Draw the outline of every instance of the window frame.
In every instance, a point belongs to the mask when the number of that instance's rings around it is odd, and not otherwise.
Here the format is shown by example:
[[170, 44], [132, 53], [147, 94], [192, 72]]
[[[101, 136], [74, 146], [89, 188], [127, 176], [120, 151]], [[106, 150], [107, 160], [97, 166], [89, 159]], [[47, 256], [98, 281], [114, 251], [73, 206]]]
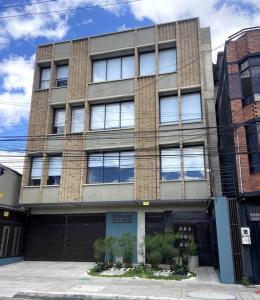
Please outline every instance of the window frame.
[[[173, 95], [162, 96], [164, 95], [159, 96], [159, 121], [160, 125], [175, 125], [179, 123], [179, 99], [177, 94], [171, 94]], [[172, 97], [177, 97], [178, 107], [178, 114], [177, 118], [178, 120], [176, 121], [162, 122], [162, 116], [161, 103], [161, 99], [164, 98], [169, 98]]]
[[[52, 130], [52, 134], [59, 135], [63, 135], [65, 132], [66, 116], [66, 108], [64, 107], [53, 107], [53, 115]], [[59, 126], [64, 128], [62, 134], [61, 132], [59, 133], [60, 132], [55, 132], [55, 126], [56, 128], [55, 124], [56, 112], [57, 111], [60, 110], [64, 110], [64, 126]]]
[[[126, 101], [110, 102], [106, 103], [94, 104], [90, 105], [90, 123], [89, 127], [90, 131], [102, 131], [106, 130], [123, 129], [130, 129], [135, 127], [135, 101], [133, 100], [128, 100]], [[106, 107], [111, 104], [119, 104], [119, 127], [112, 127], [106, 128], [106, 111], [107, 111]], [[133, 126], [121, 126], [122, 122], [122, 104], [124, 103], [133, 103], [134, 109], [134, 111]], [[95, 129], [92, 128], [92, 118], [93, 120], [92, 111], [92, 107], [97, 107], [100, 106], [104, 106], [104, 126], [103, 128]]]
[[[135, 78], [135, 69], [134, 67], [134, 72], [133, 77], [122, 78], [122, 64], [123, 58], [129, 57], [133, 57], [134, 59], [134, 65], [135, 63], [135, 55], [133, 54], [134, 55], [129, 55], [117, 56], [109, 58], [99, 59], [92, 59], [92, 75], [91, 82], [96, 84], [97, 83], [111, 82], [121, 80], [125, 80]], [[120, 59], [120, 78], [118, 79], [114, 79], [110, 80], [106, 79], [108, 78], [108, 60], [112, 60], [114, 59]], [[99, 62], [101, 61], [105, 61], [105, 77], [106, 77], [104, 81], [94, 81], [94, 64], [95, 62]]]
[[[71, 116], [70, 129], [70, 133], [73, 134], [79, 134], [84, 132], [85, 116], [85, 106], [83, 105], [78, 105], [76, 106], [71, 106]], [[76, 109], [82, 109], [83, 111], [83, 127], [82, 131], [72, 131], [73, 119], [72, 114], [73, 116], [73, 110], [75, 110]]]
[[[51, 66], [39, 66], [40, 72], [39, 84], [38, 86], [39, 90], [46, 90], [50, 89], [51, 77]], [[42, 80], [42, 72], [45, 68], [45, 70], [48, 69], [49, 69], [49, 80]], [[47, 89], [46, 87], [44, 88], [43, 89], [42, 84], [43, 82], [47, 82], [49, 83]]]
[[[29, 179], [28, 186], [40, 186], [41, 184], [41, 180], [43, 168], [43, 156], [41, 155], [42, 156], [38, 155], [40, 156], [31, 156], [30, 159], [30, 174]], [[39, 158], [41, 158], [42, 162], [41, 160], [41, 172], [40, 179], [36, 179], [36, 180], [40, 180], [39, 181], [38, 183], [34, 183], [34, 181], [35, 179], [32, 179], [33, 164], [33, 160]]]
[[[139, 61], [138, 59], [139, 64], [139, 68], [138, 73], [139, 77], [154, 76], [155, 76], [157, 72], [156, 67], [157, 69], [156, 64], [156, 52], [155, 50], [151, 50], [151, 51], [144, 52], [140, 52], [139, 55]], [[141, 75], [141, 55], [149, 54], [153, 53], [154, 55], [154, 72], [153, 74], [149, 74]]]
[[[67, 66], [67, 74], [69, 71], [69, 63], [62, 63], [64, 64], [60, 64], [56, 65], [56, 83], [55, 87], [58, 88], [64, 88], [68, 86], [68, 76], [69, 78], [68, 73], [66, 78], [62, 78], [58, 79], [57, 73], [58, 75], [58, 68], [61, 67]], [[62, 81], [66, 81], [66, 84], [62, 85], [58, 85], [59, 80]]]
[[[86, 184], [92, 185], [107, 184], [114, 184], [129, 183], [133, 183], [134, 181], [135, 160], [135, 154], [134, 150], [130, 149], [127, 150], [111, 151], [95, 152], [91, 152], [87, 153], [87, 173]], [[110, 182], [109, 181], [105, 181], [104, 168], [105, 170], [105, 155], [107, 154], [118, 154], [118, 181], [114, 181]], [[121, 169], [124, 169], [122, 168], [121, 167], [121, 153], [125, 153], [126, 152], [132, 152], [133, 156], [133, 168], [130, 169], [133, 169], [133, 180], [131, 181], [121, 181]], [[98, 182], [90, 182], [90, 178], [89, 165], [91, 155], [98, 155], [99, 153], [102, 157], [102, 181]]]
[[[62, 171], [63, 165], [63, 158], [62, 154], [52, 154], [48, 155], [48, 164], [47, 181], [47, 185], [50, 186], [60, 186], [61, 182]], [[50, 164], [50, 158], [55, 158], [53, 157], [57, 157], [61, 158], [61, 164], [60, 175], [58, 176], [49, 176]], [[60, 182], [58, 183], [57, 184], [54, 180], [54, 183], [50, 183], [50, 177], [59, 177], [58, 181]]]
[[[176, 73], [177, 71], [177, 51], [176, 47], [169, 47], [165, 48], [159, 49], [158, 54], [158, 74], [161, 75], [165, 74]], [[173, 71], [165, 71], [161, 72], [160, 69], [160, 52], [166, 51], [169, 50], [167, 51], [171, 50], [175, 50], [175, 70]]]
[[[188, 145], [183, 145], [183, 147], [180, 147], [180, 145], [164, 146], [163, 145], [160, 149], [160, 181], [165, 182], [173, 182], [171, 181], [178, 182], [183, 181], [187, 182], [192, 181], [202, 181], [206, 180], [206, 162], [205, 149], [205, 145], [201, 144], [189, 145], [191, 144]], [[184, 149], [187, 148], [197, 148], [195, 147], [202, 148], [203, 154], [202, 153], [203, 161], [203, 166], [204, 170], [203, 174], [203, 178], [195, 178], [185, 179], [185, 174], [184, 155]], [[162, 151], [165, 150], [179, 150], [180, 155], [179, 159], [180, 163], [180, 175], [179, 179], [172, 179], [166, 180], [168, 179], [163, 179], [162, 174]]]

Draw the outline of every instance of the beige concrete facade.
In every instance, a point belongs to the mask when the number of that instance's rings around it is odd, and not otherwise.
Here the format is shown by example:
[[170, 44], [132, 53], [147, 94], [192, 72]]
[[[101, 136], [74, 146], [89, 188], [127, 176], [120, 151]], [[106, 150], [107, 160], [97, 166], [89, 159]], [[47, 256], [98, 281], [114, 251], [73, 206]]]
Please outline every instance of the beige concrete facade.
[[[210, 179], [211, 169], [218, 170], [218, 155], [208, 155], [208, 149], [217, 148], [217, 135], [207, 135], [207, 127], [215, 126], [213, 75], [211, 65], [211, 45], [209, 28], [201, 28], [197, 18], [185, 20], [117, 33], [54, 44], [39, 47], [37, 51], [29, 128], [29, 138], [23, 176], [20, 203], [29, 205], [79, 203], [95, 203], [115, 201], [124, 201], [128, 203], [141, 203], [145, 201], [170, 201], [173, 210], [175, 203], [193, 203], [191, 207], [205, 208], [212, 195], [213, 190], [216, 195], [220, 195], [221, 191], [218, 171], [214, 171], [214, 180]], [[129, 184], [116, 183], [112, 185], [101, 184], [95, 185], [87, 185], [87, 158], [89, 151], [134, 149], [136, 157], [134, 182]], [[205, 162], [206, 176], [205, 180], [185, 181], [183, 177], [177, 182], [161, 182], [160, 177], [160, 148], [164, 146], [179, 146], [182, 152], [183, 145], [205, 145]], [[94, 103], [108, 103], [114, 100], [135, 100], [135, 128], [99, 131], [90, 131], [90, 105]], [[180, 118], [178, 123], [173, 125], [160, 125], [159, 96], [176, 94], [180, 103], [182, 92], [200, 91], [202, 99], [202, 122], [183, 124]], [[92, 83], [92, 59], [116, 57], [129, 54], [135, 56], [135, 78], [94, 83]], [[63, 155], [63, 167], [60, 186], [47, 186], [48, 154], [58, 154]], [[158, 63], [159, 51], [168, 47], [176, 47], [177, 55], [177, 72], [160, 75]], [[149, 50], [155, 51], [156, 61], [156, 74], [152, 76], [139, 77], [139, 53]], [[40, 154], [45, 158], [40, 187], [29, 186], [31, 157]], [[71, 108], [75, 105], [85, 105], [84, 134], [71, 134]], [[61, 135], [51, 135], [53, 119], [53, 108], [62, 107], [66, 109], [65, 133]], [[69, 62], [68, 86], [64, 88], [55, 88], [56, 76], [56, 66], [63, 62]], [[39, 90], [40, 66], [51, 66], [50, 89]], [[119, 137], [114, 140], [110, 137]]]

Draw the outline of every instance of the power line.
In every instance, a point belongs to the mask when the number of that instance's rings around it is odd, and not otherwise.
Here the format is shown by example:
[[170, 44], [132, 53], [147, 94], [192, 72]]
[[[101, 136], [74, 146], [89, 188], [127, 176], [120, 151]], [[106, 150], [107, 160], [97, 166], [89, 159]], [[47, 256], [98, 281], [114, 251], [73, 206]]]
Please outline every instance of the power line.
[[6, 6], [1, 6], [0, 9], [6, 9], [20, 7], [35, 5], [40, 4], [52, 2], [55, 2], [59, 0], [43, 0], [45, 1], [32, 2], [21, 4], [8, 5]]

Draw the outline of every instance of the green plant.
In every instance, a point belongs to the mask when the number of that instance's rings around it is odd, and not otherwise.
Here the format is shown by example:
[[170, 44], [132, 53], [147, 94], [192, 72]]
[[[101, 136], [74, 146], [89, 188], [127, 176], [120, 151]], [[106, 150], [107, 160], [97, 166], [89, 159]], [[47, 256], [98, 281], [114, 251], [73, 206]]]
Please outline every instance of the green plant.
[[103, 239], [97, 239], [94, 243], [94, 255], [95, 259], [99, 262], [104, 262], [105, 260], [106, 249], [105, 248], [105, 243]]
[[186, 275], [189, 271], [188, 265], [187, 264], [183, 264], [181, 265], [177, 265], [174, 270], [174, 274], [179, 275]]
[[197, 251], [198, 247], [194, 240], [193, 239], [188, 243], [187, 250], [188, 255], [192, 256], [196, 256], [197, 255]]
[[123, 266], [122, 262], [121, 261], [117, 261], [115, 264], [115, 268], [117, 269], [121, 269]]
[[127, 233], [125, 234], [124, 234], [119, 238], [117, 239], [116, 248], [116, 255], [124, 257], [123, 258], [123, 260], [124, 264], [131, 265], [132, 265], [133, 256], [136, 243], [136, 238]]
[[105, 270], [106, 270], [106, 264], [105, 266], [104, 262], [99, 262], [95, 264], [91, 271], [94, 273], [99, 273]]
[[151, 264], [152, 268], [156, 268], [156, 270], [159, 266], [159, 265], [162, 261], [162, 256], [160, 252], [161, 251], [155, 250], [154, 250], [150, 252], [147, 258], [148, 262]]
[[113, 237], [108, 237], [104, 239], [105, 251], [105, 262], [109, 267], [113, 267], [113, 265], [115, 261], [115, 257], [116, 239]]

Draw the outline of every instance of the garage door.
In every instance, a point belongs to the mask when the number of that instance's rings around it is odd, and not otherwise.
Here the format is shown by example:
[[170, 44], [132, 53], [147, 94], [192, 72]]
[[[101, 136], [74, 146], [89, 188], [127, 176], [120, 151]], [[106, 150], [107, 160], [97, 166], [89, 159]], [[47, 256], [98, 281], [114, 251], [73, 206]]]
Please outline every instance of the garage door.
[[94, 252], [93, 245], [96, 238], [105, 238], [105, 214], [85, 214], [83, 215], [30, 215], [29, 220], [27, 234], [25, 253], [25, 259], [28, 260], [71, 261], [94, 261]]

